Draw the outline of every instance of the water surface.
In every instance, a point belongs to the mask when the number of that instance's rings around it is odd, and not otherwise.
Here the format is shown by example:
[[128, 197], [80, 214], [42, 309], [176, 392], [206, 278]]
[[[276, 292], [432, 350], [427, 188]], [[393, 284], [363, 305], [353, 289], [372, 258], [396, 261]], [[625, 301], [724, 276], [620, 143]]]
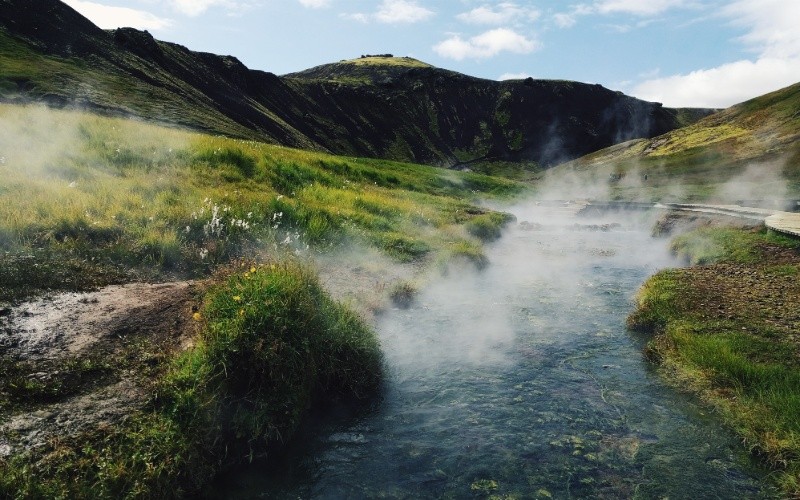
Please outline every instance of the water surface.
[[[519, 218], [539, 225], [512, 228], [488, 250], [492, 265], [480, 274], [457, 268], [425, 289], [413, 309], [390, 311], [378, 325], [388, 369], [383, 397], [371, 410], [308, 428], [279, 465], [258, 463], [224, 480], [225, 496], [279, 498], [482, 498], [493, 494], [522, 498], [633, 498], [742, 498], [763, 496], [763, 474], [751, 467], [739, 442], [690, 398], [668, 388], [641, 356], [643, 341], [626, 331], [624, 324], [638, 286], [657, 269], [674, 264], [663, 241], [650, 238], [649, 225], [640, 214], [624, 214], [614, 219], [588, 220], [551, 208], [530, 207], [516, 210]], [[616, 220], [621, 226], [602, 226]]]

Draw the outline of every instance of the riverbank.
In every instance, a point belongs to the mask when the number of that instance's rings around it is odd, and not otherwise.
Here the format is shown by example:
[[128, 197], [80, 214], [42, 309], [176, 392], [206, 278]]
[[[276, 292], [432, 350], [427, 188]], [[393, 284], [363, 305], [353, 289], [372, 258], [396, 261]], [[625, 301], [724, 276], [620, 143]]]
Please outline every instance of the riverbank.
[[[140, 306], [127, 311], [128, 332], [122, 327], [110, 329], [110, 336], [84, 335], [86, 342], [75, 342], [79, 335], [71, 331], [57, 338], [24, 339], [33, 330], [20, 330], [15, 337], [23, 340], [5, 349], [6, 356], [17, 354], [15, 363], [4, 364], [0, 389], [11, 396], [2, 408], [8, 417], [2, 423], [0, 496], [17, 498], [68, 498], [177, 497], [199, 493], [218, 471], [269, 452], [290, 438], [310, 408], [337, 399], [363, 399], [375, 395], [381, 378], [381, 355], [375, 332], [354, 312], [329, 298], [312, 271], [294, 262], [237, 267], [204, 287], [204, 297], [193, 314], [190, 307], [198, 304], [199, 294], [192, 283], [152, 286], [138, 284], [76, 297], [78, 303], [94, 310], [107, 310], [109, 298], [121, 298], [129, 288], [134, 295], [157, 295], [158, 311], [144, 297]], [[72, 327], [86, 326], [89, 311], [67, 312], [51, 303], [52, 314], [78, 314]], [[99, 312], [91, 324], [102, 331], [110, 327]], [[40, 370], [32, 377], [26, 375], [33, 366]]]
[[776, 471], [773, 476], [786, 495], [800, 495], [800, 388], [800, 282], [800, 241], [762, 229], [699, 228], [674, 239], [671, 248], [695, 266], [662, 271], [650, 278], [639, 292], [637, 309], [627, 320], [633, 330], [653, 334], [645, 352], [675, 386], [695, 393], [718, 412], [724, 420], [743, 440], [751, 452]]

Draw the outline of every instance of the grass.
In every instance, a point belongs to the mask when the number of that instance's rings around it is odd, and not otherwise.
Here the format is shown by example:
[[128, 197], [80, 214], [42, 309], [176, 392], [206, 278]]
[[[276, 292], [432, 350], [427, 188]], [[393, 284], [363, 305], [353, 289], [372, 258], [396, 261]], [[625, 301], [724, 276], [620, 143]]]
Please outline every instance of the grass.
[[[264, 452], [291, 438], [302, 417], [315, 404], [337, 398], [364, 398], [373, 395], [381, 379], [381, 355], [375, 335], [355, 313], [328, 298], [313, 273], [297, 263], [245, 267], [213, 287], [196, 319], [204, 325], [194, 348], [172, 357], [163, 369], [165, 374], [154, 384], [152, 402], [119, 425], [99, 427], [82, 436], [53, 441], [37, 457], [21, 455], [0, 460], [0, 495], [27, 498], [107, 498], [138, 497], [159, 498], [198, 493], [215, 472]], [[87, 364], [85, 371], [103, 369]]]
[[[75, 277], [90, 284], [113, 282], [128, 273], [158, 275], [169, 273], [192, 276], [206, 274], [217, 265], [259, 249], [297, 251], [325, 249], [352, 238], [373, 245], [400, 261], [432, 260], [449, 246], [448, 228], [461, 226], [475, 197], [509, 197], [524, 190], [521, 184], [472, 173], [460, 173], [403, 163], [338, 157], [246, 141], [208, 136], [136, 122], [65, 111], [1, 105], [0, 116], [11, 132], [0, 138], [0, 252], [3, 270], [17, 268], [21, 258], [37, 265], [44, 258], [50, 262], [73, 263]], [[23, 274], [17, 281], [49, 286], [50, 280]], [[5, 300], [14, 295], [4, 284]]]
[[788, 248], [796, 248], [797, 240], [785, 235], [761, 228], [748, 231], [723, 227], [721, 228], [701, 228], [676, 237], [671, 243], [671, 251], [692, 265], [702, 265], [723, 262], [732, 262], [744, 264], [755, 264], [763, 260], [764, 256], [760, 248], [768, 244]]
[[668, 378], [681, 387], [690, 389], [718, 411], [729, 426], [738, 433], [749, 448], [775, 470], [774, 477], [788, 497], [800, 494], [800, 392], [800, 366], [797, 361], [800, 345], [796, 332], [799, 325], [796, 309], [800, 294], [796, 278], [800, 263], [800, 242], [766, 232], [728, 229], [703, 229], [677, 238], [673, 245], [692, 262], [702, 263], [706, 266], [662, 271], [648, 280], [639, 293], [637, 310], [627, 319], [631, 329], [655, 334], [645, 350], [649, 358], [660, 363]]
[[516, 219], [509, 214], [493, 212], [493, 213], [482, 214], [474, 217], [466, 224], [466, 229], [469, 234], [485, 242], [496, 240], [500, 238], [502, 228]]
[[358, 66], [396, 66], [416, 68], [428, 68], [433, 66], [416, 59], [408, 57], [390, 57], [368, 56], [349, 60], [342, 62], [345, 64], [350, 64]]

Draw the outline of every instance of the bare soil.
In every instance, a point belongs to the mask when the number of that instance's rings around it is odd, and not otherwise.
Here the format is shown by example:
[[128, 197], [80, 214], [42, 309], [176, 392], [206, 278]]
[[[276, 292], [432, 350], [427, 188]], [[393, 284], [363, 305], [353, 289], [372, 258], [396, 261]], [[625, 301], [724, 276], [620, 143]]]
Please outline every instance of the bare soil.
[[106, 287], [94, 292], [61, 294], [42, 297], [5, 310], [0, 320], [0, 362], [3, 366], [0, 394], [7, 403], [0, 406], [0, 456], [6, 456], [45, 445], [48, 441], [119, 421], [144, 405], [150, 396], [148, 389], [153, 373], [170, 352], [187, 347], [191, 342], [193, 330], [192, 312], [197, 308], [196, 294], [198, 286], [191, 281], [158, 284], [138, 283]]

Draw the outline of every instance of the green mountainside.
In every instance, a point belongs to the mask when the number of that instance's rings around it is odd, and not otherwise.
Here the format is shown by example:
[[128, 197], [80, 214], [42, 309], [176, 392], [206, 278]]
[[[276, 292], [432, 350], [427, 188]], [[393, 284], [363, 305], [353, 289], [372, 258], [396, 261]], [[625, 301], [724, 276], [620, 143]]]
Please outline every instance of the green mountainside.
[[149, 33], [129, 28], [104, 31], [58, 0], [1, 0], [0, 5], [0, 99], [6, 102], [42, 102], [61, 107], [73, 107], [176, 124], [208, 132], [345, 155], [413, 161], [432, 165], [480, 170], [487, 164], [509, 164], [532, 171], [578, 157], [622, 141], [662, 134], [705, 112], [669, 109], [594, 85], [566, 81], [520, 80], [501, 82], [480, 79], [436, 68], [411, 58], [372, 56], [317, 67], [282, 77], [248, 68], [234, 57], [192, 51], [180, 45], [155, 40]]
[[601, 150], [560, 166], [552, 171], [554, 178], [574, 175], [608, 182], [615, 197], [670, 201], [684, 199], [742, 202], [796, 197], [800, 195], [800, 83], [753, 99], [706, 117], [692, 124], [650, 139], [633, 140]]

